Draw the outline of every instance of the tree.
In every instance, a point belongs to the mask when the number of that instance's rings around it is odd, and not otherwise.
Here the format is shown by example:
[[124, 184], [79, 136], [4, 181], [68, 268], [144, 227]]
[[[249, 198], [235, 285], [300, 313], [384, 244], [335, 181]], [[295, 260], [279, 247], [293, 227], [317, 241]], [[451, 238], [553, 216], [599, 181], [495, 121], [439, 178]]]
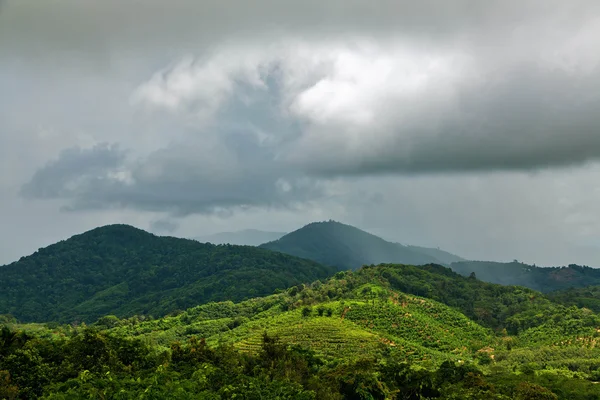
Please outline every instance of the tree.
[[523, 382], [518, 385], [515, 394], [515, 400], [557, 400], [558, 396], [549, 390], [541, 386], [527, 382]]

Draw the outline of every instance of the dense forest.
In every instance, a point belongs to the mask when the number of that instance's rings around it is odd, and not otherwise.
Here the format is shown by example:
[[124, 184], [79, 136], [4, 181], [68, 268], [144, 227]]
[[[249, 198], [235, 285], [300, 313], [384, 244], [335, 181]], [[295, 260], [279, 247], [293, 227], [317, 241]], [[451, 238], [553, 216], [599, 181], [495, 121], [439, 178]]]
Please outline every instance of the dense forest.
[[139, 314], [160, 316], [210, 301], [229, 300], [238, 301], [248, 298], [270, 294], [277, 289], [284, 289], [297, 284], [325, 278], [336, 272], [335, 268], [320, 265], [314, 262], [254, 247], [244, 246], [203, 244], [196, 241], [167, 237], [159, 237], [127, 225], [112, 225], [95, 229], [42, 249], [14, 263], [0, 267], [0, 313], [10, 313], [22, 321], [90, 322], [105, 314], [128, 316]]
[[431, 263], [444, 264], [462, 259], [449, 253], [436, 249], [431, 249], [413, 246], [405, 246], [398, 243], [393, 243], [349, 225], [333, 221], [311, 223], [275, 241], [263, 244], [259, 247], [316, 261], [322, 264], [335, 266], [342, 270], [357, 269], [364, 265], [387, 263], [398, 263], [418, 265]]
[[593, 285], [600, 285], [600, 269], [571, 264], [565, 267], [539, 267], [518, 262], [505, 263], [482, 261], [453, 262], [450, 266], [453, 270], [466, 276], [474, 272], [478, 279], [488, 282], [506, 285], [520, 285], [544, 292], [567, 289], [572, 287], [577, 288]]
[[570, 306], [575, 306], [590, 309], [600, 314], [600, 286], [596, 285], [595, 286], [591, 286], [576, 288], [570, 288], [549, 293], [548, 294], [549, 298], [556, 302]]
[[298, 285], [269, 296], [250, 299], [237, 303], [231, 301], [203, 304], [156, 320], [142, 314], [126, 318], [105, 315], [92, 324], [21, 324], [10, 316], [4, 316], [0, 336], [0, 398], [27, 398], [66, 399], [77, 398], [122, 399], [134, 398], [229, 399], [595, 399], [600, 398], [600, 352], [600, 316], [591, 310], [557, 302], [543, 294], [527, 288], [484, 283], [473, 276], [465, 277], [439, 265], [415, 266], [391, 265], [367, 266], [355, 272], [339, 272], [331, 278]]

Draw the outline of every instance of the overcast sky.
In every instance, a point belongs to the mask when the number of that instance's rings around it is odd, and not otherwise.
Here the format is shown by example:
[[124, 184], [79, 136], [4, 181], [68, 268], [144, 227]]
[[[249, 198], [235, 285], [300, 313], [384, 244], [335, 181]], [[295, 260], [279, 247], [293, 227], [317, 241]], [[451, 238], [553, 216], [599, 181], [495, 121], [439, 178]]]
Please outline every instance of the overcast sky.
[[101, 0], [0, 0], [0, 263], [13, 261], [46, 245], [100, 225], [125, 222], [156, 233], [187, 237], [250, 228], [287, 232], [315, 220], [337, 219], [406, 244], [437, 246], [470, 259], [519, 260], [540, 265], [583, 264], [600, 267], [600, 4], [594, 0], [485, 1], [319, 0], [290, 1], [282, 0]]

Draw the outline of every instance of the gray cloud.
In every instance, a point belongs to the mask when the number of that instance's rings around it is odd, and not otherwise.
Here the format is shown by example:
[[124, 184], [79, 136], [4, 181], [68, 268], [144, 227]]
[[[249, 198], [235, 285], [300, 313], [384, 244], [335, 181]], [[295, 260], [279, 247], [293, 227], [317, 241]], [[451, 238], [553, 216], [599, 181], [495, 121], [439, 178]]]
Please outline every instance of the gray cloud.
[[[116, 1], [93, 2], [14, 0], [0, 8], [0, 93], [11, 93], [0, 101], [0, 219], [22, 227], [32, 246], [51, 243], [57, 221], [69, 220], [54, 236], [58, 238], [101, 224], [122, 221], [187, 236], [249, 228], [289, 231], [310, 220], [335, 218], [381, 232], [404, 243], [444, 246], [468, 257], [504, 259], [518, 258], [551, 265], [553, 260], [578, 261], [586, 247], [583, 262], [600, 264], [596, 247], [600, 225], [594, 214], [600, 193], [594, 185], [600, 153], [600, 94], [598, 1], [477, 1], [346, 1], [183, 1]], [[10, 230], [0, 231], [0, 253], [16, 255], [13, 244]], [[37, 234], [40, 222], [47, 228]]]
[[117, 145], [100, 144], [89, 149], [73, 148], [63, 150], [60, 154], [58, 159], [49, 163], [37, 171], [29, 182], [22, 187], [22, 195], [29, 198], [66, 198], [79, 195], [83, 192], [92, 190], [98, 185], [102, 185], [102, 180], [111, 178], [106, 174], [114, 171], [124, 163], [125, 153], [119, 149]]
[[[348, 148], [339, 134], [340, 140], [322, 141], [313, 137], [327, 137], [330, 127], [318, 127], [311, 140], [301, 141], [302, 146], [289, 150], [300, 163], [310, 163], [310, 170], [317, 174], [334, 175], [360, 175], [396, 173], [446, 173], [488, 171], [526, 171], [577, 165], [600, 160], [600, 116], [597, 112], [600, 107], [600, 69], [595, 69], [588, 76], [579, 77], [560, 71], [531, 70], [509, 71], [502, 77], [488, 76], [489, 81], [461, 92], [451, 110], [439, 110], [427, 107], [410, 118], [390, 127], [381, 135], [365, 133], [364, 147]], [[376, 125], [367, 128], [376, 130]]]
[[63, 199], [68, 203], [62, 208], [67, 211], [81, 211], [97, 209], [109, 209], [121, 207], [154, 212], [166, 212], [179, 217], [197, 213], [213, 213], [223, 215], [235, 210], [259, 207], [274, 208], [293, 208], [302, 203], [326, 196], [326, 188], [317, 180], [311, 179], [275, 160], [268, 147], [262, 147], [255, 136], [234, 126], [214, 132], [192, 132], [181, 141], [175, 142], [147, 155], [127, 160], [124, 153], [116, 144], [96, 146], [90, 149], [73, 148], [62, 151], [58, 158], [37, 171], [31, 180], [22, 187], [22, 194], [28, 198], [49, 199]]

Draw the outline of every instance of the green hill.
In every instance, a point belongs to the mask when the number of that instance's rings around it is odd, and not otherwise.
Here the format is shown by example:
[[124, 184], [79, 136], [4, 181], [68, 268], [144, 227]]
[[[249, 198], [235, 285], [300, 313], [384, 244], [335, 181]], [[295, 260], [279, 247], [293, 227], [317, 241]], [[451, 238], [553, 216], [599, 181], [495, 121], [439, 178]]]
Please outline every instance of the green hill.
[[442, 266], [379, 265], [336, 274], [327, 280], [297, 285], [277, 294], [234, 303], [230, 301], [200, 305], [160, 319], [101, 317], [92, 327], [9, 323], [0, 329], [0, 396], [58, 399], [78, 398], [271, 399], [553, 399], [583, 400], [600, 398], [600, 333], [600, 316], [591, 311], [559, 304], [535, 291], [521, 287], [496, 285], [461, 276]]
[[600, 325], [600, 317], [588, 310], [557, 303], [538, 292], [522, 287], [496, 285], [461, 276], [442, 266], [379, 265], [374, 267], [365, 267], [356, 272], [340, 272], [328, 280], [294, 286], [283, 293], [236, 303], [230, 301], [200, 305], [176, 315], [154, 320], [103, 318], [96, 322], [98, 326], [121, 335], [140, 337], [158, 345], [166, 346], [174, 341], [196, 336], [205, 338], [210, 345], [229, 343], [239, 350], [251, 352], [258, 351], [263, 333], [282, 338], [287, 344], [308, 346], [325, 358], [358, 359], [392, 352], [414, 362], [475, 359], [481, 349], [491, 347], [501, 353], [508, 347], [533, 349], [551, 346], [570, 347], [570, 341], [584, 339], [595, 343]]
[[389, 242], [352, 226], [333, 221], [312, 223], [284, 236], [278, 240], [263, 244], [259, 247], [316, 261], [322, 264], [335, 266], [341, 269], [357, 269], [364, 265], [384, 263], [398, 263], [418, 265], [431, 263], [446, 264], [431, 253], [434, 249], [405, 246], [398, 243]]
[[270, 294], [276, 289], [283, 289], [302, 282], [308, 282], [328, 277], [335, 272], [334, 268], [320, 265], [314, 262], [249, 246], [218, 245], [204, 244], [191, 240], [156, 236], [127, 225], [112, 225], [95, 229], [43, 249], [14, 263], [0, 267], [0, 314], [11, 314], [23, 321], [92, 321], [105, 314], [124, 316], [139, 314], [164, 315], [170, 312], [210, 301], [229, 300], [239, 301], [248, 298]]
[[600, 285], [600, 269], [571, 264], [565, 267], [539, 267], [518, 262], [505, 263], [481, 261], [463, 261], [450, 264], [452, 270], [466, 276], [474, 272], [478, 279], [488, 282], [506, 285], [522, 285], [543, 292], [596, 285]]

